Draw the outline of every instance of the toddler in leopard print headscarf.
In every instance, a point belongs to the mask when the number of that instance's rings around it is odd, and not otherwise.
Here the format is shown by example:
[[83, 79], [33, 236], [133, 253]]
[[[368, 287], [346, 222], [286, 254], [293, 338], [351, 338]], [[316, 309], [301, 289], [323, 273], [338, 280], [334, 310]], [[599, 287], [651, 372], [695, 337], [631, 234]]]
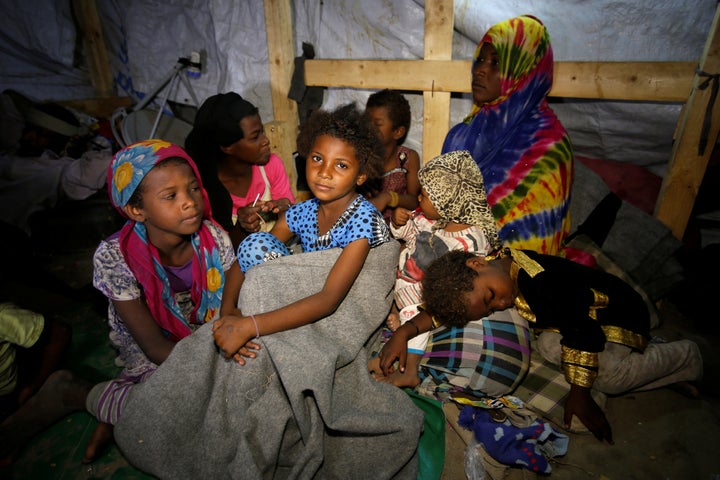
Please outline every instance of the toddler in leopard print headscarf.
[[[468, 151], [453, 151], [434, 158], [421, 168], [418, 173], [421, 190], [418, 209], [412, 211], [398, 207], [393, 213], [390, 226], [392, 235], [406, 244], [400, 255], [398, 273], [394, 293], [395, 303], [387, 321], [388, 327], [394, 331], [417, 314], [422, 303], [421, 281], [425, 270], [432, 261], [451, 250], [461, 250], [487, 254], [501, 246], [498, 236], [496, 223], [488, 204], [482, 174]], [[388, 380], [399, 386], [415, 386], [420, 380], [411, 362], [419, 361], [427, 341], [427, 333], [413, 337], [408, 344], [408, 364], [405, 372], [395, 372], [396, 377]], [[377, 375], [381, 375], [376, 357], [370, 361], [369, 369]]]

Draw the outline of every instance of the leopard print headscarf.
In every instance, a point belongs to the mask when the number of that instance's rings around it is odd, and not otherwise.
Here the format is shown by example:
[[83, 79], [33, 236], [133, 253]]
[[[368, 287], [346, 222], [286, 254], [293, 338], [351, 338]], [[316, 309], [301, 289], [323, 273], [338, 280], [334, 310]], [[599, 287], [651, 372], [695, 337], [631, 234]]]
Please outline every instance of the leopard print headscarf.
[[499, 248], [501, 243], [498, 237], [496, 222], [489, 206], [482, 175], [477, 165], [467, 150], [449, 152], [431, 159], [418, 172], [419, 182], [428, 194], [430, 201], [441, 217], [435, 225], [433, 229], [444, 228], [448, 222], [453, 222], [478, 226], [483, 229], [490, 244], [495, 248]]

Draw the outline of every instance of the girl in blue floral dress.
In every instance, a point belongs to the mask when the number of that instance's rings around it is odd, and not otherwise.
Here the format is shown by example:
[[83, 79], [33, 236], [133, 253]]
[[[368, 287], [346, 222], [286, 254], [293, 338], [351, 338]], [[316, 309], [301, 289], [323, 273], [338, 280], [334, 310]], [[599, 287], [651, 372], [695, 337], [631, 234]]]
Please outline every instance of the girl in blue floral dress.
[[309, 324], [332, 313], [340, 304], [356, 279], [371, 248], [393, 241], [381, 214], [370, 202], [356, 192], [357, 188], [382, 173], [383, 148], [370, 122], [352, 103], [331, 111], [316, 111], [301, 129], [298, 139], [298, 152], [306, 159], [306, 178], [314, 198], [292, 206], [282, 214], [271, 232], [250, 234], [238, 247], [238, 259], [242, 272], [264, 261], [290, 253], [284, 243], [297, 235], [304, 252], [341, 248], [342, 251], [319, 292], [276, 310], [256, 315], [244, 316], [235, 314], [222, 317], [213, 323], [214, 339], [226, 358], [235, 358], [240, 364], [244, 364], [243, 356], [254, 357], [253, 349], [257, 348], [253, 338]]

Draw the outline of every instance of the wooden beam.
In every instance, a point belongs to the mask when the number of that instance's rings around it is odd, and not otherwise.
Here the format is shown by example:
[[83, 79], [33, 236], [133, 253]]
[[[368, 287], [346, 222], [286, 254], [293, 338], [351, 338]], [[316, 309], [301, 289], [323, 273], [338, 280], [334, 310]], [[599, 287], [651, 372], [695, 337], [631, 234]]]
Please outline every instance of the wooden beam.
[[[426, 61], [441, 60], [451, 60], [454, 18], [453, 0], [426, 0], [425, 8], [424, 57]], [[450, 116], [450, 92], [435, 91], [433, 87], [434, 80], [431, 80], [430, 90], [424, 88], [423, 99], [423, 130], [422, 159], [423, 163], [440, 154], [444, 138], [449, 128]], [[469, 80], [466, 74], [465, 78], [468, 84]]]
[[[711, 154], [717, 141], [720, 128], [720, 99], [716, 99], [711, 111], [711, 121], [704, 152], [699, 151], [699, 147], [703, 123], [712, 93], [712, 84], [702, 90], [698, 88], [707, 78], [695, 74], [693, 87], [679, 121], [678, 135], [674, 144], [668, 170], [664, 177], [656, 207], [655, 216], [671, 229], [676, 238], [682, 239], [701, 183]], [[720, 73], [720, 6], [718, 6], [699, 65], [699, 70], [716, 75]]]
[[269, 65], [269, 73], [274, 119], [268, 131], [273, 151], [280, 156], [285, 166], [293, 192], [296, 193], [297, 175], [293, 159], [293, 154], [296, 149], [296, 139], [298, 132], [298, 111], [296, 102], [288, 98], [294, 67], [294, 54], [295, 50], [292, 24], [292, 5], [291, 0], [264, 0], [265, 19]]
[[[691, 89], [696, 62], [555, 62], [554, 83], [550, 95], [556, 97], [645, 101], [685, 102]], [[307, 85], [370, 89], [386, 88], [432, 92], [470, 92], [470, 61], [436, 60], [308, 60], [305, 64]]]
[[99, 19], [95, 0], [73, 0], [72, 5], [85, 50], [91, 82], [96, 96], [101, 97], [109, 97], [114, 95], [113, 80], [103, 33]]

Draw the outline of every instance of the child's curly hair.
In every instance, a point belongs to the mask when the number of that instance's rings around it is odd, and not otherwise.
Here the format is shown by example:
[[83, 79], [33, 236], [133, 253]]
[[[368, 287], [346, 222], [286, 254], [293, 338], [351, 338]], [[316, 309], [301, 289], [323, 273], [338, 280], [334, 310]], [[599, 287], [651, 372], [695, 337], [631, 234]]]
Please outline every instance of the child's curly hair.
[[402, 145], [406, 139], [411, 126], [411, 111], [409, 103], [405, 97], [399, 92], [395, 90], [384, 89], [370, 95], [366, 103], [366, 110], [370, 108], [385, 107], [387, 111], [388, 116], [393, 124], [393, 128], [405, 127], [405, 135], [396, 141], [398, 145]]
[[476, 256], [475, 252], [455, 251], [449, 252], [434, 260], [428, 267], [422, 280], [423, 301], [428, 312], [436, 317], [437, 321], [444, 325], [461, 327], [468, 324], [466, 300], [466, 295], [474, 289], [473, 282], [478, 273], [466, 265], [467, 260]]
[[379, 177], [383, 172], [384, 147], [379, 139], [375, 128], [363, 113], [357, 109], [353, 102], [339, 107], [333, 111], [318, 110], [313, 113], [305, 124], [301, 126], [297, 140], [298, 155], [307, 158], [317, 138], [323, 135], [327, 135], [346, 142], [354, 148], [356, 158], [359, 163], [361, 174], [366, 174], [370, 179]]

